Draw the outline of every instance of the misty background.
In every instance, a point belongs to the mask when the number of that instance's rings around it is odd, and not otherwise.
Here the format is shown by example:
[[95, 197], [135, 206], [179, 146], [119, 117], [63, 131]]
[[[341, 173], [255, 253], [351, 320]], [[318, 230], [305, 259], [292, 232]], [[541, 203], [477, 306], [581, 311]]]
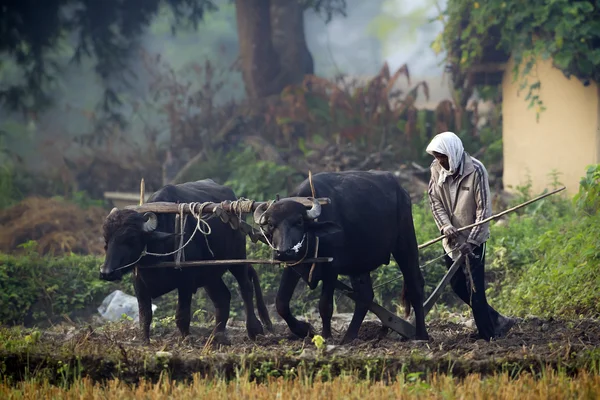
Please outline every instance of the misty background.
[[[441, 21], [428, 22], [445, 7], [445, 2], [406, 0], [348, 0], [346, 9], [347, 17], [336, 16], [329, 22], [311, 10], [305, 12], [305, 29], [307, 43], [314, 59], [316, 75], [328, 78], [341, 74], [360, 79], [366, 79], [377, 74], [386, 60], [392, 72], [404, 64], [408, 65], [412, 82], [427, 80], [430, 92], [429, 103], [433, 105], [450, 96], [448, 78], [444, 77], [442, 65], [443, 54], [436, 55], [430, 47], [431, 42], [442, 29]], [[157, 145], [163, 145], [170, 140], [169, 122], [152, 98], [153, 75], [148, 67], [158, 54], [161, 61], [152, 65], [172, 68], [180, 79], [187, 79], [193, 88], [199, 88], [207, 82], [186, 71], [192, 62], [203, 64], [208, 60], [214, 65], [216, 78], [210, 79], [221, 81], [223, 85], [214, 96], [215, 103], [223, 104], [232, 99], [244, 98], [244, 88], [240, 72], [234, 69], [238, 53], [235, 6], [225, 1], [217, 12], [207, 12], [197, 30], [180, 28], [175, 37], [169, 28], [174, 16], [165, 7], [148, 28], [140, 43], [140, 49], [148, 54], [134, 56], [132, 64], [137, 76], [131, 87], [121, 93], [122, 109], [128, 124], [125, 130], [113, 129], [107, 142], [112, 143], [110, 151], [119, 154], [119, 143], [145, 148], [151, 140], [143, 132], [152, 131]], [[74, 139], [87, 138], [94, 141], [94, 112], [103, 92], [103, 84], [94, 72], [92, 60], [87, 59], [79, 65], [69, 65], [60, 77], [60, 83], [54, 92], [57, 104], [34, 120], [2, 109], [0, 130], [7, 132], [3, 145], [23, 160], [29, 169], [46, 171], [61, 164], [64, 157], [85, 157], [85, 152], [103, 151], [103, 147], [78, 146]], [[419, 97], [416, 104], [421, 107], [426, 105], [424, 97]], [[401, 79], [398, 86], [408, 88], [406, 81]], [[64, 54], [63, 59], [67, 60], [70, 54]]]

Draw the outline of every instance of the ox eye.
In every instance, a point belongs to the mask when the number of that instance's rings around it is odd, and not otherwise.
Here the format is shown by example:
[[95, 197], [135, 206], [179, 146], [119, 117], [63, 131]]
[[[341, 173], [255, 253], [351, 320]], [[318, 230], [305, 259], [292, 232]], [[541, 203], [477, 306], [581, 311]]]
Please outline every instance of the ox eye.
[[300, 225], [302, 225], [304, 221], [302, 217], [297, 220], [296, 221], [296, 225], [302, 226]]

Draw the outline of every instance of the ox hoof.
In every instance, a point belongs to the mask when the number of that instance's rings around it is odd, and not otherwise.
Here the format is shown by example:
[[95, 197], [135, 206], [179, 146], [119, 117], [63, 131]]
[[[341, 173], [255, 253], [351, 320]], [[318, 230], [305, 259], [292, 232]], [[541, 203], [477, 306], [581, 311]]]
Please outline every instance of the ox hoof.
[[247, 322], [247, 333], [250, 340], [255, 341], [258, 335], [264, 335], [264, 332], [262, 324], [257, 320], [253, 321], [255, 322]]
[[345, 335], [340, 342], [339, 345], [344, 345], [348, 344], [354, 340], [357, 339], [358, 335]]
[[297, 321], [293, 328], [291, 326], [290, 329], [294, 335], [298, 336], [299, 338], [303, 339], [307, 337], [312, 337], [315, 333], [314, 329], [309, 323], [301, 321]]

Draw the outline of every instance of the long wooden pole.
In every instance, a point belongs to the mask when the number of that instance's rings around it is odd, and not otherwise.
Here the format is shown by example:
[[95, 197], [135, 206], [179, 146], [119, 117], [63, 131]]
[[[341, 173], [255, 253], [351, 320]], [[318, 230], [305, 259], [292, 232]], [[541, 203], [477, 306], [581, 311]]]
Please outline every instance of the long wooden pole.
[[[562, 187], [553, 191], [539, 196], [535, 198], [516, 206], [501, 212], [497, 214], [483, 220], [479, 222], [457, 229], [458, 232], [463, 231], [474, 227], [483, 224], [507, 214], [515, 211], [518, 209], [537, 201], [566, 189], [566, 187]], [[441, 236], [418, 246], [419, 250], [420, 249], [427, 247], [441, 240], [446, 236], [443, 235]]]
[[[153, 202], [149, 203], [145, 203], [141, 205], [126, 206], [125, 209], [130, 209], [141, 213], [148, 212], [175, 214], [179, 213], [179, 204], [170, 202]], [[232, 211], [231, 202], [223, 202], [219, 203], [210, 203], [205, 206], [203, 212], [206, 213], [213, 213], [217, 208], [222, 207], [224, 211], [228, 212]], [[313, 203], [308, 197], [291, 197], [286, 199], [297, 201], [307, 207], [312, 207]], [[330, 204], [331, 200], [328, 198], [320, 198], [317, 199], [322, 206]], [[189, 215], [190, 211], [190, 203], [184, 203], [183, 212]], [[257, 207], [266, 202], [260, 202], [254, 201], [251, 208], [253, 212]], [[241, 202], [247, 200], [239, 200]], [[246, 201], [252, 202], [250, 199]]]
[[[228, 260], [210, 260], [188, 261], [181, 261], [179, 267], [190, 267], [209, 266], [239, 264], [268, 264], [272, 265], [283, 264], [286, 262], [282, 261], [265, 259], [232, 259]], [[142, 269], [153, 268], [173, 267], [177, 267], [177, 263], [169, 261], [141, 267]], [[329, 262], [333, 261], [333, 257], [315, 257], [317, 258], [306, 259], [305, 262], [321, 263], [322, 262]]]

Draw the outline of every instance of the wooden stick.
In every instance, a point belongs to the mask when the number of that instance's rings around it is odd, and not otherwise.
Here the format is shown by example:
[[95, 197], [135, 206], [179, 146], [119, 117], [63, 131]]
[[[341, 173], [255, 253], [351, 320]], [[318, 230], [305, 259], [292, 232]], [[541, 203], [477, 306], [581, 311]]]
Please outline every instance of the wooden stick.
[[461, 266], [465, 256], [461, 253], [458, 258], [454, 261], [452, 266], [447, 272], [443, 278], [429, 297], [424, 304], [424, 314], [427, 315], [431, 310], [441, 295], [444, 289], [450, 281], [455, 274], [459, 267]]
[[[535, 198], [516, 206], [499, 213], [483, 220], [479, 222], [457, 229], [458, 232], [466, 230], [485, 223], [498, 218], [504, 215], [537, 201], [541, 199], [559, 192], [567, 188], [563, 187], [553, 191], [539, 196]], [[427, 247], [443, 239], [445, 235], [441, 236], [418, 246], [419, 250], [420, 249]]]
[[[270, 265], [284, 264], [285, 262], [276, 260], [258, 259], [234, 259], [230, 260], [213, 260], [191, 261], [183, 261], [180, 263], [180, 267], [188, 267], [211, 266], [220, 265], [243, 264], [272, 264]], [[177, 267], [176, 262], [162, 262], [157, 264], [146, 266], [142, 266], [139, 268], [154, 268], [173, 267]], [[312, 262], [316, 263], [321, 262], [332, 262], [334, 257], [318, 257], [316, 258], [306, 259], [305, 262]]]
[[141, 178], [140, 189], [140, 197], [139, 204], [140, 206], [144, 204], [145, 200], [145, 182], [143, 177]]
[[[146, 212], [164, 213], [173, 214], [179, 213], [179, 204], [170, 202], [152, 202], [136, 206], [126, 206], [125, 209], [130, 209], [141, 213]], [[221, 203], [210, 203], [204, 207], [204, 213], [213, 213], [220, 205], [227, 212], [232, 211], [230, 202], [223, 202]], [[291, 197], [285, 199], [290, 199], [299, 202], [308, 208], [313, 206], [313, 202], [306, 197]], [[318, 200], [321, 205], [327, 205], [331, 203], [330, 198], [319, 198]], [[190, 212], [189, 203], [185, 203], [183, 210], [184, 213], [189, 214]], [[252, 211], [265, 202], [258, 202], [254, 201], [252, 205]]]

